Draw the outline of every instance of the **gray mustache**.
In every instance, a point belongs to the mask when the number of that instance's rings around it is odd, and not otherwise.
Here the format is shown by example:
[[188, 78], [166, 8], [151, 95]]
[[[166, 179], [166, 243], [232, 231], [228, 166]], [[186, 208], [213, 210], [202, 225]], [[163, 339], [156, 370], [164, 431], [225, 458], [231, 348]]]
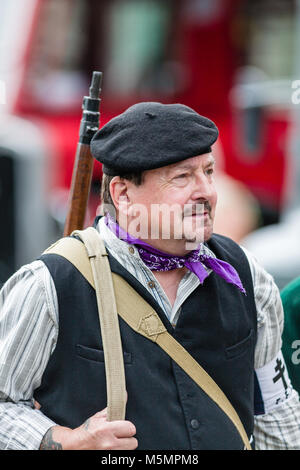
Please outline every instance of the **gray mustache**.
[[187, 205], [184, 207], [183, 214], [184, 217], [194, 215], [201, 215], [205, 212], [211, 213], [211, 207], [208, 201], [205, 201], [207, 202]]

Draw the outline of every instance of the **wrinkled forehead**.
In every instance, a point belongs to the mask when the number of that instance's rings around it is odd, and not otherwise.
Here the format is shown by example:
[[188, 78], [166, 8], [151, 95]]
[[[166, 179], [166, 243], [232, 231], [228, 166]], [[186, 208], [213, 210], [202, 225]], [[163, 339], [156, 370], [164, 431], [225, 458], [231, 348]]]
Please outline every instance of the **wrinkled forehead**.
[[170, 174], [179, 170], [187, 169], [188, 170], [196, 170], [199, 168], [203, 168], [215, 164], [215, 159], [213, 153], [209, 152], [210, 153], [203, 154], [185, 159], [176, 163], [161, 167], [154, 170], [149, 170], [152, 172], [156, 172], [157, 175], [161, 174]]

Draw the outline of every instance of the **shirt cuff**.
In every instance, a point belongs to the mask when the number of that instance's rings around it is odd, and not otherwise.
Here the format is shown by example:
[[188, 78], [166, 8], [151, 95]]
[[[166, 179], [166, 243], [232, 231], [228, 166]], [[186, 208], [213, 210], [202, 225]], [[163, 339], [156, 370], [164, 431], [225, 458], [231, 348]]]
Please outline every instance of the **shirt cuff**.
[[298, 393], [293, 389], [290, 398], [271, 411], [269, 413], [254, 417], [254, 425], [255, 447], [256, 450], [300, 450], [300, 406]]
[[8, 443], [5, 450], [39, 450], [42, 439], [48, 430], [57, 424], [38, 410], [32, 410], [24, 408], [21, 412], [19, 405], [17, 414], [11, 423], [12, 432]]

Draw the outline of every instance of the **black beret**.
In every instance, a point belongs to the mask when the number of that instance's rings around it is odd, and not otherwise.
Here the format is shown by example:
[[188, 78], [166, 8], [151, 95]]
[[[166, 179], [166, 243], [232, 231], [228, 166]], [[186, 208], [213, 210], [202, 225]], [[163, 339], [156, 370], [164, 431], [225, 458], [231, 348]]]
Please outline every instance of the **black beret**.
[[91, 141], [91, 152], [94, 158], [103, 163], [103, 172], [110, 175], [119, 175], [158, 168], [184, 160], [191, 157], [210, 152], [211, 146], [216, 140], [218, 136], [218, 130], [215, 124], [207, 118], [200, 115], [189, 107], [181, 104], [163, 104], [155, 102], [144, 102], [133, 105], [121, 114], [112, 119], [95, 134]]

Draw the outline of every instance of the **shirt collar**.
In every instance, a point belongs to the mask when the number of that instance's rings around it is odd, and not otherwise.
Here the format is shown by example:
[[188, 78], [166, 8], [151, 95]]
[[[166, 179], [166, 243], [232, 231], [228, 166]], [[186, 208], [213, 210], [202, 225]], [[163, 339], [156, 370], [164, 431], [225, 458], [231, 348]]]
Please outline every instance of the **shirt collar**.
[[[133, 246], [128, 244], [124, 241], [118, 238], [107, 226], [104, 221], [104, 217], [101, 217], [97, 223], [96, 228], [100, 234], [103, 241], [106, 247], [110, 252], [113, 256], [117, 257], [121, 256], [132, 257], [134, 256], [140, 262], [142, 262], [137, 249]], [[205, 245], [202, 243], [200, 247], [200, 253], [208, 255], [212, 257], [216, 258], [215, 254]], [[210, 274], [211, 269], [205, 267]]]

